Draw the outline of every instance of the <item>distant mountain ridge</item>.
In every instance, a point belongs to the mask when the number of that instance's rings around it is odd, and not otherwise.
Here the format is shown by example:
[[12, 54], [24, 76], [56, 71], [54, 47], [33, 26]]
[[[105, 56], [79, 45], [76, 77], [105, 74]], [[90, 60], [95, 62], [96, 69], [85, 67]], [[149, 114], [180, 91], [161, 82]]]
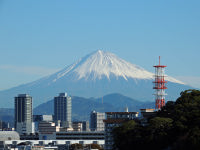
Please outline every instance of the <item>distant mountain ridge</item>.
[[[155, 96], [151, 95], [155, 92], [152, 90], [153, 84], [152, 82], [154, 78], [154, 73], [149, 72], [142, 68], [136, 65], [129, 63], [122, 59], [111, 53], [99, 50], [82, 58], [78, 61], [71, 65], [58, 72], [46, 77], [40, 79], [36, 81], [3, 91], [0, 91], [0, 107], [14, 107], [14, 97], [21, 93], [25, 93], [30, 94], [33, 98], [33, 102], [34, 106], [37, 106], [52, 99], [60, 93], [62, 92], [66, 92], [73, 96], [74, 95], [82, 97], [95, 97], [95, 98], [112, 93], [119, 93], [132, 98], [142, 101], [153, 101]], [[167, 93], [168, 93], [167, 100], [174, 100], [178, 97], [180, 92], [186, 89], [192, 88], [179, 81], [169, 76], [167, 78], [168, 82], [167, 84], [168, 88]]]
[[[114, 94], [109, 94], [99, 98], [86, 98], [74, 96], [72, 98], [72, 120], [89, 120], [90, 113], [94, 110], [98, 112], [107, 112], [124, 111], [125, 107], [128, 107], [129, 111], [135, 112], [135, 111], [139, 112], [139, 109], [144, 108], [154, 108], [154, 102], [141, 102], [125, 96], [118, 93], [112, 93]], [[36, 115], [50, 115], [54, 114], [54, 106], [53, 108], [54, 103], [53, 99], [41, 104], [33, 109], [33, 114]], [[14, 121], [14, 109], [8, 108], [0, 108], [0, 120], [2, 120], [6, 122], [10, 122], [10, 126], [11, 124], [13, 127]]]
[[[90, 112], [94, 110], [98, 112], [109, 112], [124, 111], [125, 107], [128, 107], [129, 111], [135, 112], [135, 111], [139, 112], [139, 109], [148, 107], [149, 108], [154, 108], [154, 102], [141, 102], [117, 93], [113, 93], [113, 94], [106, 95], [100, 98], [86, 98], [74, 96], [72, 96], [72, 119], [75, 120], [89, 120]], [[54, 113], [53, 108], [54, 102], [55, 101], [51, 100], [38, 106], [34, 109], [34, 114], [52, 114]]]

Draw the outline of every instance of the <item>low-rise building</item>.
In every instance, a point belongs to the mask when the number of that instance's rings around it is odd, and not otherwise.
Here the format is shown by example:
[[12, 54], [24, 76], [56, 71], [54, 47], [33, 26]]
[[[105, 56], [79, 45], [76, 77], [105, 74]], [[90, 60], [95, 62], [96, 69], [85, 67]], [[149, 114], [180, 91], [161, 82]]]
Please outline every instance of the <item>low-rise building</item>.
[[54, 132], [50, 134], [46, 133], [39, 133], [39, 140], [95, 140], [93, 141], [104, 140], [105, 138], [105, 132], [103, 131], [62, 131], [58, 132]]
[[58, 132], [54, 133], [56, 134], [56, 140], [104, 140], [105, 138], [105, 132], [103, 131], [88, 131], [90, 132], [84, 131], [79, 132], [77, 131], [74, 131], [70, 132]]
[[73, 124], [72, 125], [73, 131], [90, 131], [89, 126], [89, 121], [75, 121], [71, 123]]
[[82, 131], [83, 125], [81, 122], [72, 122], [72, 125], [73, 131]]
[[0, 141], [13, 140], [20, 140], [20, 137], [18, 132], [14, 131], [0, 131]]
[[41, 122], [40, 122], [38, 126], [39, 134], [39, 139], [46, 140], [56, 139], [55, 138], [54, 132], [55, 134], [55, 132], [59, 132], [60, 130], [60, 126], [58, 125], [57, 127], [56, 124], [53, 122], [49, 122], [43, 121]]
[[38, 126], [40, 122], [44, 121], [48, 122], [52, 122], [53, 120], [53, 115], [33, 115], [33, 121], [35, 125], [35, 132], [38, 132]]
[[53, 115], [33, 115], [33, 121], [35, 122], [48, 121], [53, 121]]

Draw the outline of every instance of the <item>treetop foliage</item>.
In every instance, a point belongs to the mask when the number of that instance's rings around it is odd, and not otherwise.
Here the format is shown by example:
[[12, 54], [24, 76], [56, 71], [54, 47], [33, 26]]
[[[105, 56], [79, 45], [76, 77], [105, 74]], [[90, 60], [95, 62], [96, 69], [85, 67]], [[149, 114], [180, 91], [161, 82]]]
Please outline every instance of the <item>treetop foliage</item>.
[[174, 150], [179, 149], [184, 150], [188, 149], [199, 150], [200, 148], [200, 90], [188, 90], [181, 92], [180, 97], [174, 102], [169, 100], [164, 107], [159, 111], [157, 113], [155, 117], [148, 120], [148, 124], [144, 127], [140, 122], [132, 120], [123, 124], [122, 126], [118, 127], [113, 130], [113, 135], [115, 143], [114, 145], [114, 149], [126, 150], [131, 149], [150, 149], [163, 150], [167, 149]]

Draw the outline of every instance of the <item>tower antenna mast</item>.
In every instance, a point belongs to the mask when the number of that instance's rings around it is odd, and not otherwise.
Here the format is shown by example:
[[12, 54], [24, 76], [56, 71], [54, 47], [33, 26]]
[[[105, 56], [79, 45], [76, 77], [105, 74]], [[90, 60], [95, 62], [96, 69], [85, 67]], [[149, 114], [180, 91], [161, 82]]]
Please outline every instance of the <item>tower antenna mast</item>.
[[166, 85], [164, 85], [168, 82], [166, 80], [165, 82], [165, 77], [164, 70], [166, 66], [160, 64], [160, 55], [159, 57], [159, 65], [153, 66], [154, 68], [155, 66], [155, 79], [154, 83], [153, 81], [154, 85], [153, 89], [155, 89], [155, 94], [154, 92], [155, 98], [155, 108], [156, 110], [160, 110], [164, 105], [165, 107], [165, 98], [166, 92], [165, 94], [165, 89], [167, 89]]

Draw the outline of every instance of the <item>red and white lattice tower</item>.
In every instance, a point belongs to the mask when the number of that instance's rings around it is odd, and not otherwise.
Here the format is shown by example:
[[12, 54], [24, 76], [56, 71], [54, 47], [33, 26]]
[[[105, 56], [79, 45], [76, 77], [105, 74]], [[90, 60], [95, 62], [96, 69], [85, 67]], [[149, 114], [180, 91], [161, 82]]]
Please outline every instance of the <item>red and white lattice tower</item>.
[[165, 104], [165, 98], [166, 92], [165, 94], [165, 89], [166, 89], [168, 88], [164, 85], [168, 82], [166, 80], [165, 82], [165, 77], [164, 68], [168, 66], [161, 65], [160, 62], [160, 55], [159, 57], [159, 65], [154, 66], [155, 68], [155, 79], [154, 83], [153, 81], [154, 85], [153, 89], [155, 89], [155, 94], [154, 92], [155, 98], [155, 109], [158, 110], [162, 108]]

